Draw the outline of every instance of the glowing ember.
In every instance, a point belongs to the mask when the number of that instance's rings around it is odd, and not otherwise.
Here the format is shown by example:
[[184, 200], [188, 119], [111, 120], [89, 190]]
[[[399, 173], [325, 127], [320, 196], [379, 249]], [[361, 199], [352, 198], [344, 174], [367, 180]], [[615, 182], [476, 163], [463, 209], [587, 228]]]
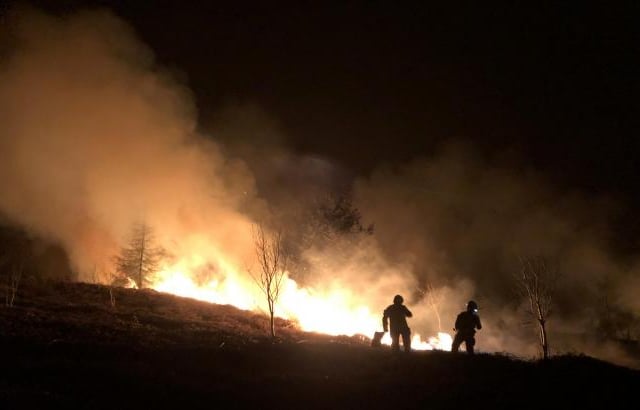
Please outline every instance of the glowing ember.
[[[381, 328], [381, 315], [373, 312], [366, 306], [354, 304], [353, 292], [345, 287], [323, 292], [310, 288], [300, 288], [294, 280], [285, 275], [276, 310], [276, 316], [296, 321], [302, 330], [328, 334], [352, 336], [358, 334], [370, 337]], [[227, 264], [221, 264], [224, 268], [220, 275], [225, 279], [210, 279], [198, 282], [194, 278], [200, 276], [189, 272], [201, 272], [206, 265], [200, 257], [190, 263], [182, 261], [159, 272], [151, 286], [155, 290], [218, 304], [229, 304], [245, 310], [263, 310], [264, 298], [255, 284], [249, 279], [240, 276]], [[448, 333], [439, 333], [425, 342], [417, 332], [412, 338], [412, 350], [450, 350], [452, 339]], [[390, 333], [386, 333], [381, 342], [386, 345], [391, 345]]]

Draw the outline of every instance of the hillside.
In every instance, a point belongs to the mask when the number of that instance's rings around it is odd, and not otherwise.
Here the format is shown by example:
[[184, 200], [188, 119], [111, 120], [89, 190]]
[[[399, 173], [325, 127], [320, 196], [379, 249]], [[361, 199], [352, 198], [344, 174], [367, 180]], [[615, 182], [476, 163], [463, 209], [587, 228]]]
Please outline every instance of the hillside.
[[266, 317], [229, 306], [215, 305], [146, 290], [114, 289], [115, 307], [112, 306], [108, 288], [90, 284], [50, 283], [46, 285], [24, 285], [13, 308], [0, 308], [0, 346], [2, 350], [3, 373], [0, 377], [0, 408], [110, 408], [280, 408], [284, 409], [333, 408], [532, 408], [564, 406], [571, 408], [636, 408], [635, 395], [640, 387], [640, 372], [582, 356], [562, 356], [546, 362], [528, 362], [500, 355], [483, 354], [472, 357], [441, 352], [417, 352], [395, 355], [386, 348], [374, 349], [359, 337], [333, 337], [297, 331], [292, 323], [278, 321], [279, 339], [275, 343], [266, 337], [267, 321]]

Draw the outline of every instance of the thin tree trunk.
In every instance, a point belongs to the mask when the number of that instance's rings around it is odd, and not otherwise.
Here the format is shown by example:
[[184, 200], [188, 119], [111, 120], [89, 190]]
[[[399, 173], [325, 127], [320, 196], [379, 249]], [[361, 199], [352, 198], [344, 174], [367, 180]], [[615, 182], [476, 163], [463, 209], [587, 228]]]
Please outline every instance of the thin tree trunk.
[[544, 316], [542, 307], [539, 301], [536, 304], [538, 316], [538, 321], [540, 329], [540, 343], [542, 348], [543, 354], [543, 359], [546, 360], [549, 356], [548, 341], [546, 329], [546, 320]]
[[544, 360], [548, 359], [549, 355], [549, 350], [545, 321], [543, 320], [539, 320], [540, 332], [540, 340], [543, 352], [543, 358]]
[[274, 316], [273, 311], [270, 315], [270, 322], [271, 334], [272, 338], [275, 338], [275, 331], [274, 320]]
[[138, 271], [138, 278], [139, 280], [138, 284], [138, 288], [142, 290], [143, 286], [142, 279], [143, 281], [142, 274], [143, 262], [145, 247], [145, 237], [146, 233], [143, 232], [142, 238], [141, 241], [142, 241], [140, 249], [140, 253]]
[[270, 326], [271, 334], [272, 338], [275, 338], [275, 334], [274, 315], [274, 301], [270, 300], [269, 300], [270, 320]]
[[7, 291], [6, 302], [7, 306], [12, 307], [14, 303], [15, 297], [17, 293], [22, 273], [22, 267], [16, 268], [15, 266], [10, 273], [9, 283], [9, 287]]

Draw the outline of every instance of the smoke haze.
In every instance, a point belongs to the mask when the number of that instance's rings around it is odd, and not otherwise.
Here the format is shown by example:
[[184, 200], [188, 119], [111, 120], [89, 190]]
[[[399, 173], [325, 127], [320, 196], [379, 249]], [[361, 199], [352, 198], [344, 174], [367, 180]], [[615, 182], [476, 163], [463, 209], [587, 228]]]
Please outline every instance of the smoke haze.
[[[161, 239], [178, 238], [185, 245], [215, 221], [216, 230], [206, 235], [222, 241], [247, 220], [233, 210], [253, 192], [253, 179], [242, 164], [225, 161], [215, 143], [196, 136], [193, 104], [187, 89], [174, 81], [154, 64], [152, 52], [137, 40], [127, 25], [106, 11], [88, 12], [61, 18], [21, 9], [10, 22], [11, 48], [8, 60], [2, 65], [0, 91], [1, 153], [0, 178], [3, 192], [0, 207], [7, 216], [39, 234], [61, 242], [70, 253], [76, 269], [81, 275], [106, 262], [126, 236], [132, 224], [142, 220], [152, 226], [162, 226]], [[224, 251], [234, 256], [236, 242], [225, 241]]]
[[[388, 261], [404, 261], [410, 263], [418, 283], [431, 283], [454, 290], [443, 307], [447, 318], [453, 318], [470, 297], [479, 302], [486, 329], [480, 332], [481, 344], [490, 350], [535, 353], [535, 346], [526, 340], [535, 336], [535, 326], [522, 326], [528, 319], [523, 313], [524, 305], [514, 292], [514, 275], [520, 271], [520, 257], [544, 256], [556, 265], [561, 275], [549, 323], [557, 351], [587, 350], [592, 354], [602, 354], [603, 349], [614, 349], [593, 343], [587, 348], [582, 340], [597, 338], [604, 300], [627, 312], [637, 311], [630, 297], [620, 295], [634, 293], [627, 278], [635, 269], [617, 262], [607, 252], [607, 219], [615, 212], [615, 204], [608, 199], [587, 198], [571, 192], [560, 192], [545, 186], [543, 179], [532, 171], [517, 171], [497, 161], [490, 163], [475, 153], [469, 143], [451, 142], [443, 147], [430, 159], [419, 159], [396, 169], [380, 168], [370, 177], [357, 182], [355, 191], [358, 205], [366, 216], [376, 222], [376, 235]], [[461, 281], [473, 285], [460, 288]]]
[[[197, 133], [196, 108], [188, 89], [157, 65], [151, 50], [135, 38], [132, 28], [108, 11], [89, 11], [62, 17], [52, 17], [33, 10], [16, 10], [9, 21], [0, 73], [0, 213], [38, 235], [56, 241], [65, 247], [81, 280], [92, 280], [91, 272], [110, 269], [110, 263], [134, 223], [143, 220], [154, 228], [161, 244], [177, 256], [198, 249], [215, 249], [240, 270], [253, 256], [251, 222], [271, 217], [288, 222], [291, 232], [299, 228], [301, 210], [312, 205], [317, 197], [348, 185], [365, 223], [375, 223], [375, 235], [322, 248], [310, 247], [303, 256], [313, 268], [309, 285], [319, 293], [345, 292], [353, 305], [363, 304], [381, 312], [399, 292], [413, 311], [412, 331], [425, 335], [451, 330], [455, 316], [471, 297], [479, 302], [485, 327], [478, 335], [478, 349], [532, 355], [536, 350], [534, 328], [523, 326], [522, 303], [513, 297], [513, 274], [519, 270], [519, 256], [543, 255], [555, 261], [563, 275], [549, 324], [552, 348], [556, 351], [581, 351], [626, 363], [634, 363], [614, 346], [594, 342], [602, 299], [606, 297], [619, 309], [637, 314], [640, 305], [636, 296], [639, 285], [635, 267], [615, 261], [607, 250], [607, 219], [615, 210], [614, 202], [551, 189], [535, 171], [514, 171], [509, 153], [503, 161], [487, 161], [475, 153], [472, 144], [451, 141], [429, 158], [416, 159], [399, 167], [383, 166], [352, 184], [349, 173], [328, 159], [295, 155], [286, 149], [286, 140], [274, 120], [256, 106], [230, 107], [211, 122], [212, 138]], [[432, 283], [440, 298], [437, 316], [422, 292]]]

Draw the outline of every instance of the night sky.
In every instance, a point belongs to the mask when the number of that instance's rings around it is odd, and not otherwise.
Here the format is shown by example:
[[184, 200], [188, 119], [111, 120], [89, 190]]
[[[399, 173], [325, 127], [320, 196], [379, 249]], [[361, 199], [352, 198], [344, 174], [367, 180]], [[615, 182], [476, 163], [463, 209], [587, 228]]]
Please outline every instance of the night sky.
[[633, 205], [640, 204], [640, 195], [635, 178], [639, 170], [637, 79], [639, 45], [638, 26], [640, 4], [630, 1], [591, 7], [573, 2], [556, 2], [546, 5], [512, 2], [508, 5], [454, 5], [447, 2], [395, 5], [388, 2], [276, 2], [108, 1], [34, 1], [35, 5], [50, 12], [63, 13], [86, 7], [107, 7], [132, 25], [141, 39], [153, 49], [160, 63], [182, 77], [195, 95], [202, 129], [215, 121], [216, 112], [228, 104], [256, 104], [276, 120], [286, 136], [288, 146], [299, 152], [330, 158], [356, 174], [365, 175], [380, 164], [399, 164], [413, 158], [430, 155], [439, 143], [452, 139], [469, 140], [483, 156], [499, 158], [507, 150], [518, 153], [517, 167], [532, 168], [545, 175], [553, 186], [596, 194], [614, 195]]

